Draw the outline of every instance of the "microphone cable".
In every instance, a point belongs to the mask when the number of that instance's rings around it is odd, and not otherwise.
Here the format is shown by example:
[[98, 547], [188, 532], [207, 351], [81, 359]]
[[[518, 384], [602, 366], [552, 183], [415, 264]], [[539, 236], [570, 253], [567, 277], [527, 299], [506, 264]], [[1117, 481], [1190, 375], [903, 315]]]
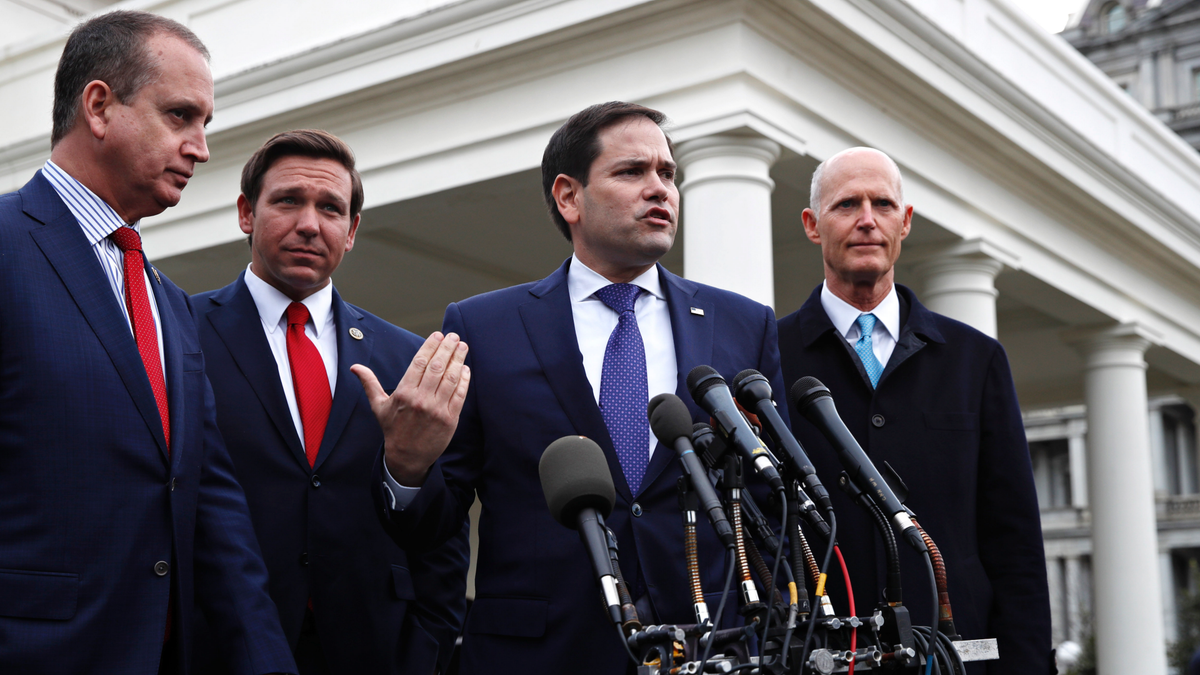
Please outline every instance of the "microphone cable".
[[[851, 581], [845, 561], [839, 547], [835, 545], [834, 550], [841, 568], [848, 597], [849, 612], [851, 617], [856, 617], [855, 601]], [[848, 675], [853, 675], [856, 661], [857, 627], [852, 627], [850, 646], [850, 650], [853, 655], [848, 666]]]
[[[773, 580], [777, 578], [779, 565], [783, 556], [783, 538], [779, 536], [779, 540], [775, 555], [771, 577], [772, 583], [772, 591], [776, 591]], [[763, 629], [762, 646], [764, 653], [769, 633], [769, 629], [773, 612], [773, 608], [769, 604], [765, 623]], [[786, 523], [787, 513], [787, 507], [786, 490], [781, 490], [777, 494], [782, 506], [781, 522]], [[767, 592], [768, 602], [771, 603], [774, 597], [771, 591]]]
[[736, 551], [731, 549], [729, 552], [729, 557], [725, 582], [720, 601], [718, 607], [716, 617], [712, 623], [712, 627], [703, 654], [700, 665], [699, 673], [706, 673], [706, 667], [713, 641], [720, 623], [731, 587], [736, 565]]
[[938, 595], [939, 615], [937, 626], [939, 631], [953, 640], [957, 637], [948, 590], [947, 574], [943, 557], [933, 540], [923, 528], [919, 525], [914, 517], [913, 522], [929, 550], [934, 569]]
[[[830, 563], [837, 536], [837, 521], [834, 513], [831, 509], [828, 513], [828, 520], [831, 532], [820, 570], [820, 577], [815, 594], [818, 600], [819, 607], [821, 597], [825, 595], [824, 582], [826, 576], [825, 571]], [[802, 670], [807, 660], [810, 644], [817, 619], [815, 610], [810, 616], [809, 624], [803, 646], [800, 665]]]

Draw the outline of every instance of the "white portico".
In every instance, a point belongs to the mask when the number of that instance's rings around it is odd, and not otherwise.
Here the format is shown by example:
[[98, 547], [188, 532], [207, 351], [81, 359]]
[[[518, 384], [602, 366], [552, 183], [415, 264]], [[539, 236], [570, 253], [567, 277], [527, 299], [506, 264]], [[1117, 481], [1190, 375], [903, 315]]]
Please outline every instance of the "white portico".
[[[417, 333], [436, 329], [448, 301], [546, 275], [570, 252], [545, 215], [537, 169], [545, 142], [566, 117], [592, 103], [615, 99], [640, 102], [668, 113], [683, 175], [682, 238], [663, 262], [676, 272], [771, 303], [780, 315], [795, 311], [822, 277], [819, 249], [805, 239], [800, 221], [815, 163], [849, 146], [870, 145], [885, 151], [900, 164], [917, 215], [897, 275], [933, 308], [997, 336], [1008, 350], [1023, 407], [1088, 403], [1090, 494], [1115, 499], [1106, 482], [1120, 475], [1120, 513], [1092, 500], [1093, 560], [1101, 675], [1164, 671], [1161, 589], [1153, 513], [1153, 468], [1142, 437], [1148, 434], [1146, 396], [1188, 392], [1200, 384], [1200, 157], [1058, 38], [1043, 33], [1003, 0], [372, 0], [347, 9], [335, 3], [274, 0], [128, 0], [119, 6], [156, 11], [190, 25], [211, 48], [218, 108], [208, 136], [213, 160], [199, 168], [180, 205], [144, 224], [145, 247], [160, 268], [193, 293], [227, 284], [249, 259], [234, 209], [241, 165], [270, 134], [293, 127], [324, 127], [356, 149], [367, 193], [357, 246], [335, 277], [345, 298]], [[0, 100], [21, 104], [0, 106], [0, 192], [19, 188], [48, 156], [53, 71], [67, 26], [15, 38], [0, 51]], [[1131, 601], [1126, 585], [1103, 583], [1136, 570], [1140, 602]]]

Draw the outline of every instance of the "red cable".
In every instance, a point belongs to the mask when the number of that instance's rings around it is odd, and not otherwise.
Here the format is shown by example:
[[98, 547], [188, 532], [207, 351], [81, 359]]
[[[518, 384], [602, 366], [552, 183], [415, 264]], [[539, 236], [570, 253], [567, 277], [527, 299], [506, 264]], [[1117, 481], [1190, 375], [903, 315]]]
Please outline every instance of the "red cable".
[[[843, 576], [847, 590], [850, 616], [856, 616], [853, 591], [848, 572], [845, 562], [839, 547], [835, 545], [834, 550], [836, 554], [842, 570]], [[856, 654], [857, 628], [854, 628], [852, 633], [850, 647], [852, 654]], [[855, 661], [851, 660], [848, 667], [848, 675], [853, 675], [854, 671]]]

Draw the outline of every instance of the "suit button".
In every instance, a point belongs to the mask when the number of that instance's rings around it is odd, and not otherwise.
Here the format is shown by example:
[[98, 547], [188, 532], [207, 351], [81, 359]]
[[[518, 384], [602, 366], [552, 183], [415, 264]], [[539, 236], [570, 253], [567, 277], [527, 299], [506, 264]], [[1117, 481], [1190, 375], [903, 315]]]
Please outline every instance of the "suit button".
[[173, 492], [175, 490], [176, 486], [176, 478], [172, 477], [170, 481], [168, 485], [169, 485], [169, 491]]
[[634, 502], [631, 507], [631, 511], [633, 516], [638, 517], [642, 516], [643, 510], [639, 503]]
[[167, 575], [169, 571], [170, 567], [168, 563], [164, 561], [158, 561], [154, 566], [154, 571], [156, 575], [161, 577]]
[[306, 551], [300, 554], [299, 561], [300, 566], [308, 566], [308, 555]]
[[311, 483], [314, 488], [318, 488], [322, 485], [318, 475], [314, 474], [311, 478]]
[[885, 419], [881, 414], [876, 414], [870, 419], [874, 427], [880, 428], [885, 425]]

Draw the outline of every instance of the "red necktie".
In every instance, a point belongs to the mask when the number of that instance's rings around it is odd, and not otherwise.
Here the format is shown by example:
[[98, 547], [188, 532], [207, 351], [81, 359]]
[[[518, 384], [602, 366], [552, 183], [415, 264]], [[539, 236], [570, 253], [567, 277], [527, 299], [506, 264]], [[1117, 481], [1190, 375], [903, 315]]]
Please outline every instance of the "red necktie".
[[145, 263], [139, 234], [131, 228], [122, 226], [109, 236], [124, 253], [124, 284], [126, 304], [138, 349], [155, 397], [169, 454], [170, 444], [170, 427], [168, 402], [158, 344], [157, 333], [145, 283], [144, 267]]
[[286, 343], [294, 388], [304, 434], [304, 445], [308, 462], [313, 466], [320, 447], [332, 402], [328, 375], [320, 353], [305, 332], [305, 326], [309, 318], [309, 311], [302, 303], [292, 302], [287, 309], [288, 329]]

